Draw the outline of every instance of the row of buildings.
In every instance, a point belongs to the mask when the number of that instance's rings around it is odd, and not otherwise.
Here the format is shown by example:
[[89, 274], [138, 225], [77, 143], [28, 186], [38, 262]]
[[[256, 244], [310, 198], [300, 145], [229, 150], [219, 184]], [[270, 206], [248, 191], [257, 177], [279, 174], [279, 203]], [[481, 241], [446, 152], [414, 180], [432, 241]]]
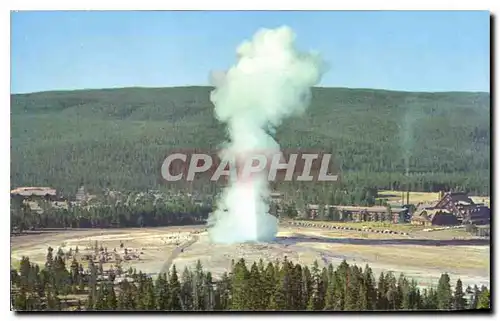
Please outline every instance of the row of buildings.
[[[459, 192], [448, 192], [446, 193], [441, 193], [438, 201], [426, 205], [420, 204], [415, 208], [409, 205], [405, 205], [398, 207], [374, 206], [355, 206], [325, 205], [324, 210], [325, 216], [332, 216], [332, 211], [337, 211], [339, 214], [337, 218], [341, 221], [347, 220], [360, 222], [365, 221], [391, 221], [394, 223], [405, 223], [410, 222], [411, 224], [428, 226], [435, 225], [490, 225], [490, 208], [483, 204], [474, 203], [472, 199], [465, 193]], [[305, 208], [306, 213], [301, 213], [303, 218], [313, 219], [317, 218], [320, 212], [320, 205], [314, 204], [308, 204]], [[279, 203], [282, 196], [280, 193], [272, 193], [271, 198], [273, 201]]]
[[[325, 210], [326, 214], [331, 216], [333, 211], [337, 211], [339, 214], [339, 221], [350, 220], [357, 222], [390, 220], [395, 223], [402, 223], [408, 220], [409, 209], [406, 207], [399, 207], [373, 206], [352, 206], [330, 205], [325, 205]], [[306, 206], [307, 216], [310, 219], [315, 219], [319, 214], [320, 206], [315, 204], [309, 204]]]

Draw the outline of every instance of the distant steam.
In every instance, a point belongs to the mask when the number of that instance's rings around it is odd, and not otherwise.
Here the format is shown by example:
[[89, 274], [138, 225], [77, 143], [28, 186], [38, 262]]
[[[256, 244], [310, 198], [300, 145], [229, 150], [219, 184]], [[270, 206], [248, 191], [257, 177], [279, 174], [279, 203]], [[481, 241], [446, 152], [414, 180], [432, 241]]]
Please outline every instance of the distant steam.
[[[211, 76], [211, 82], [216, 88], [211, 94], [211, 100], [215, 106], [215, 115], [218, 120], [227, 124], [227, 128], [230, 138], [223, 153], [223, 158], [231, 164], [236, 160], [240, 161], [251, 158], [256, 151], [265, 151], [271, 154], [280, 152], [279, 144], [268, 133], [272, 133], [285, 117], [303, 112], [309, 104], [311, 96], [311, 87], [319, 83], [324, 69], [324, 64], [318, 55], [298, 52], [294, 46], [295, 35], [289, 27], [281, 27], [276, 29], [262, 29], [255, 34], [252, 40], [243, 42], [237, 50], [239, 61], [225, 73], [215, 71]], [[209, 234], [213, 242], [222, 243], [233, 243], [249, 241], [268, 241], [274, 239], [277, 232], [277, 219], [268, 213], [269, 190], [267, 177], [262, 172], [246, 180], [238, 179], [233, 172], [230, 182], [218, 201], [217, 208], [209, 219]]]
[[413, 125], [415, 118], [414, 112], [413, 114], [411, 110], [405, 113], [402, 124], [402, 146], [403, 156], [405, 168], [405, 173], [407, 177], [409, 175], [410, 165], [410, 159], [414, 143], [413, 136]]
[[212, 71], [210, 74], [210, 76], [209, 81], [212, 86], [218, 87], [222, 86], [226, 75], [227, 74], [223, 71]]
[[424, 116], [424, 113], [421, 106], [418, 102], [417, 97], [407, 97], [404, 101], [404, 105], [406, 106], [406, 110], [404, 111], [404, 115], [401, 121], [400, 127], [401, 148], [403, 155], [402, 155], [404, 163], [405, 171], [405, 175], [408, 176], [410, 171], [411, 165], [410, 161], [415, 148], [416, 141], [415, 140], [415, 124], [421, 121]]

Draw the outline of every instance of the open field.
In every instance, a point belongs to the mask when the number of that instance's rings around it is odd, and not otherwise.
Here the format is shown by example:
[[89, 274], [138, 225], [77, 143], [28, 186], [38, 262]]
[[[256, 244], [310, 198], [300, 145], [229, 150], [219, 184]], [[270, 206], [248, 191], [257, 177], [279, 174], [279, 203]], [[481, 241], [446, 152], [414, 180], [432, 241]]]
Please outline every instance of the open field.
[[[410, 203], [415, 204], [422, 202], [423, 203], [431, 202], [439, 200], [439, 193], [423, 192], [410, 192]], [[383, 190], [378, 192], [379, 199], [385, 199], [391, 204], [401, 204], [402, 195], [404, 192], [404, 201], [406, 204], [406, 192], [399, 191], [393, 190]]]
[[123, 261], [122, 266], [124, 270], [131, 267], [152, 275], [170, 269], [174, 263], [180, 272], [186, 267], [193, 267], [198, 259], [216, 277], [229, 269], [232, 259], [245, 258], [248, 263], [262, 259], [267, 262], [286, 257], [290, 260], [304, 264], [312, 264], [316, 259], [320, 266], [331, 263], [336, 265], [345, 259], [348, 263], [362, 265], [369, 264], [377, 276], [383, 271], [392, 271], [397, 274], [402, 273], [416, 279], [422, 286], [436, 285], [441, 273], [448, 272], [453, 283], [459, 276], [465, 284], [483, 284], [489, 286], [490, 273], [489, 241], [469, 238], [453, 239], [449, 233], [460, 233], [452, 231], [420, 232], [406, 236], [402, 235], [367, 233], [355, 231], [297, 227], [281, 227], [277, 239], [269, 243], [250, 243], [231, 245], [211, 244], [207, 234], [202, 226], [195, 227], [183, 227], [99, 230], [71, 230], [11, 237], [11, 255], [13, 264], [23, 256], [29, 256], [32, 261], [40, 264], [44, 264], [47, 246], [51, 246], [56, 252], [59, 247], [63, 247], [64, 251], [78, 246], [82, 254], [96, 242], [111, 251], [115, 249], [120, 252], [120, 242], [131, 253], [138, 253], [138, 259]]

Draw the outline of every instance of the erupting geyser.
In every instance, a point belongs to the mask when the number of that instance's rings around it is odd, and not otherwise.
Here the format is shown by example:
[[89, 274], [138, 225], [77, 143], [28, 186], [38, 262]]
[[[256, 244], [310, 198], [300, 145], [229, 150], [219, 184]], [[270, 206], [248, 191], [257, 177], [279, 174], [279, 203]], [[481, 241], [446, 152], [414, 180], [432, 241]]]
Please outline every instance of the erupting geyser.
[[[224, 74], [213, 75], [213, 84], [216, 88], [211, 94], [211, 100], [215, 106], [215, 114], [218, 120], [227, 124], [230, 139], [221, 157], [233, 165], [235, 160], [252, 158], [252, 153], [265, 151], [270, 154], [279, 153], [279, 145], [270, 135], [283, 118], [304, 111], [310, 102], [311, 88], [319, 82], [324, 69], [324, 64], [318, 55], [298, 52], [294, 46], [295, 35], [289, 27], [281, 27], [274, 30], [264, 29], [257, 32], [252, 39], [241, 44], [237, 50], [239, 61]], [[212, 241], [218, 243], [234, 243], [250, 241], [272, 241], [277, 234], [277, 219], [268, 213], [269, 188], [267, 175], [264, 171], [242, 180], [232, 171], [229, 184], [220, 197], [217, 208], [209, 219], [209, 234]]]

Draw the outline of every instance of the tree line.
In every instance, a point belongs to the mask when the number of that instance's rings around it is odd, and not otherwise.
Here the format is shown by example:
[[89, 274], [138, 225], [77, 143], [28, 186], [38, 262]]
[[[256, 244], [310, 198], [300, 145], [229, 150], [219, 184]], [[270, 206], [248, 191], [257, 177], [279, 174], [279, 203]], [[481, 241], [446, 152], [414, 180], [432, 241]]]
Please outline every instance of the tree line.
[[[216, 205], [214, 201], [216, 196], [207, 196], [202, 200], [196, 201], [193, 197], [186, 194], [175, 196], [165, 194], [141, 193], [143, 194], [132, 193], [109, 197], [103, 193], [95, 199], [75, 205], [70, 202], [66, 203], [66, 207], [55, 206], [49, 201], [41, 199], [34, 200], [41, 212], [32, 209], [30, 204], [21, 197], [14, 196], [11, 200], [11, 232], [49, 228], [113, 228], [173, 226], [204, 224]], [[356, 188], [351, 190], [335, 190], [330, 194], [324, 191], [313, 197], [307, 197], [307, 190], [300, 193], [295, 192], [285, 195], [281, 204], [270, 202], [269, 213], [285, 218], [306, 218], [306, 204], [357, 205], [387, 205], [387, 212], [380, 214], [379, 220], [392, 221], [392, 214], [385, 201], [376, 200], [377, 193], [375, 189], [365, 188]], [[354, 219], [351, 215], [343, 215], [338, 210], [327, 211], [321, 206], [317, 217], [322, 220], [341, 221], [350, 221]]]
[[463, 288], [462, 280], [458, 279], [453, 290], [447, 273], [442, 274], [436, 287], [420, 288], [416, 281], [409, 279], [402, 274], [398, 278], [390, 272], [380, 274], [377, 280], [368, 264], [364, 269], [354, 265], [349, 265], [345, 260], [335, 268], [330, 264], [321, 269], [316, 261], [311, 267], [293, 263], [286, 258], [265, 264], [262, 259], [248, 266], [243, 258], [233, 261], [229, 273], [225, 272], [218, 280], [209, 271], [205, 271], [199, 260], [193, 270], [186, 268], [180, 274], [174, 264], [170, 272], [160, 274], [154, 278], [134, 269], [124, 272], [104, 271], [101, 265], [89, 260], [87, 270], [74, 258], [67, 269], [64, 254], [60, 251], [56, 254], [49, 248], [45, 264], [42, 268], [30, 262], [28, 257], [23, 257], [18, 269], [11, 268], [11, 298], [14, 311], [58, 311], [62, 310], [85, 311], [95, 310], [102, 311], [145, 311], [149, 310], [164, 311], [364, 311], [470, 310], [490, 308], [490, 292], [486, 286]]
[[54, 207], [48, 201], [38, 201], [43, 213], [34, 212], [21, 198], [14, 198], [11, 202], [11, 231], [20, 231], [32, 229], [57, 228], [116, 228], [141, 227], [174, 226], [204, 224], [209, 214], [212, 210], [211, 204], [198, 204], [186, 197], [168, 200], [155, 201], [152, 197], [126, 202], [121, 202], [114, 200], [103, 200], [93, 204], [72, 205], [69, 203], [67, 208]]

